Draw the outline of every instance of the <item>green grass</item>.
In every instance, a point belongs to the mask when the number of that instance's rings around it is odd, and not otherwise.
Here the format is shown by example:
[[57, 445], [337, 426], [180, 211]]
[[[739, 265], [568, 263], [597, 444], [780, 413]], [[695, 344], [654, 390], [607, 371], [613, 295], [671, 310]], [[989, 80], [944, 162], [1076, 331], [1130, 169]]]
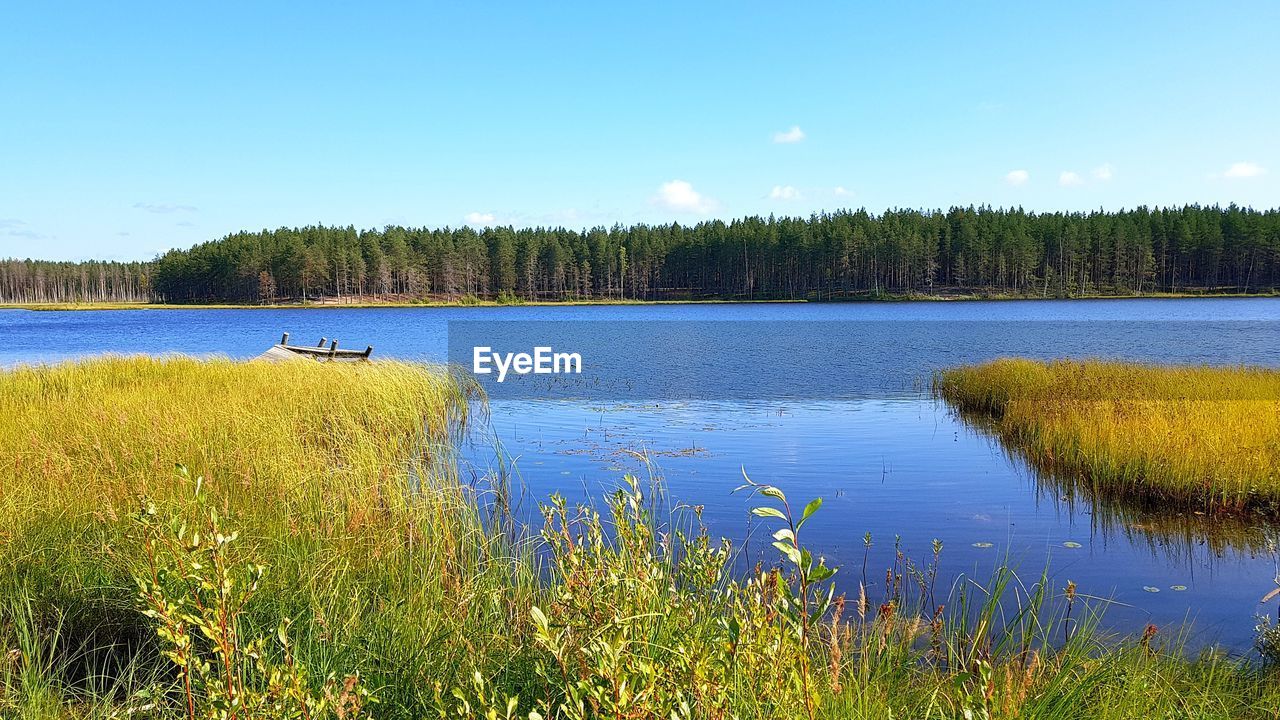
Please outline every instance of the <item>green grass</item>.
[[[508, 535], [488, 499], [462, 488], [453, 472], [452, 449], [473, 405], [468, 393], [439, 368], [405, 364], [238, 363], [222, 360], [111, 358], [0, 373], [0, 717], [188, 717], [174, 617], [212, 618], [208, 632], [188, 625], [189, 659], [217, 664], [222, 642], [238, 698], [278, 698], [280, 706], [235, 717], [327, 717], [354, 717], [345, 687], [371, 692], [373, 717], [391, 718], [528, 716], [649, 718], [1276, 717], [1280, 687], [1266, 669], [1217, 654], [1187, 657], [1174, 629], [1120, 639], [1098, 631], [1098, 614], [1072, 589], [998, 570], [991, 578], [934, 587], [943, 548], [919, 566], [899, 556], [888, 589], [839, 599], [805, 543], [804, 511], [776, 489], [756, 485], [761, 515], [785, 550], [777, 566], [736, 574], [737, 548], [706, 535], [694, 510], [656, 518], [641, 485], [633, 481], [596, 507], [574, 508], [549, 498], [542, 533]], [[192, 673], [195, 717], [218, 717], [223, 675]], [[157, 597], [172, 607], [155, 613]]]
[[1163, 507], [1209, 511], [1239, 511], [1275, 507], [1280, 501], [1280, 370], [1242, 367], [1166, 367], [1114, 362], [1039, 361], [1006, 359], [942, 372], [935, 382], [936, 392], [968, 416], [991, 421], [994, 431], [1046, 473], [1076, 483], [1094, 495]]

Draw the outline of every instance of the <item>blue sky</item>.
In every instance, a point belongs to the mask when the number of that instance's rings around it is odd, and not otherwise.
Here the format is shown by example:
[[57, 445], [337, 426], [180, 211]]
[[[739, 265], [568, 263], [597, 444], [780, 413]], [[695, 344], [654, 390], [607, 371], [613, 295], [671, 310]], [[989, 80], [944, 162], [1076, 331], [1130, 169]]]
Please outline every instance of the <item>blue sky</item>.
[[570, 226], [800, 213], [843, 207], [938, 207], [971, 203], [1065, 211], [1198, 202], [1280, 206], [1280, 3], [1074, 2], [1055, 9], [1024, 3], [621, 3], [114, 3], [76, 4], [9, 1], [0, 6], [0, 257], [142, 259], [239, 230], [314, 223], [380, 225], [550, 224]]

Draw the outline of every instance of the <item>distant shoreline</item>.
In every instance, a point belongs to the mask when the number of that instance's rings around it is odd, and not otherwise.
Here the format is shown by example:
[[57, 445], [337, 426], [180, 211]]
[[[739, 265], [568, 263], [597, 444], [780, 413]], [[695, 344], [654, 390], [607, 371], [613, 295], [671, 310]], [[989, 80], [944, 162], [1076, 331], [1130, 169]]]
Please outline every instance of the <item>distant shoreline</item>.
[[1206, 298], [1280, 298], [1280, 292], [1269, 290], [1255, 293], [1198, 291], [1133, 294], [1094, 294], [1063, 297], [1027, 295], [967, 293], [870, 295], [828, 299], [719, 299], [649, 300], [607, 299], [551, 301], [501, 302], [494, 300], [459, 300], [437, 299], [417, 301], [363, 299], [355, 302], [335, 302], [331, 299], [319, 302], [259, 303], [171, 303], [73, 302], [39, 303], [0, 303], [0, 309], [16, 309], [38, 311], [246, 309], [338, 309], [511, 307], [614, 306], [793, 304], [843, 304], [847, 303], [1013, 301], [1169, 299]]

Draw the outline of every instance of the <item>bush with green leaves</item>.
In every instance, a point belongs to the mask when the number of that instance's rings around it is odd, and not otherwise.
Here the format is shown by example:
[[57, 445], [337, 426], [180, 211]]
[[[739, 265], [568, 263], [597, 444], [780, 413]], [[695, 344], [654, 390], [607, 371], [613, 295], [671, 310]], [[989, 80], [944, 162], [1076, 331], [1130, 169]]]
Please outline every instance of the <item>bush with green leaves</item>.
[[812, 666], [813, 650], [828, 627], [821, 624], [836, 604], [830, 579], [834, 572], [800, 543], [800, 530], [822, 503], [810, 502], [798, 518], [792, 515], [786, 496], [775, 487], [747, 482], [751, 490], [778, 503], [755, 509], [755, 514], [785, 523], [773, 536], [789, 569], [758, 569], [741, 581], [731, 577], [731, 547], [727, 541], [713, 542], [695, 514], [693, 529], [658, 530], [637, 479], [628, 476], [626, 488], [608, 497], [606, 517], [586, 505], [571, 510], [563, 498], [555, 495], [544, 507], [543, 539], [549, 551], [551, 583], [544, 605], [531, 608], [535, 644], [542, 653], [537, 666], [547, 694], [524, 700], [499, 694], [477, 673], [473, 683], [442, 698], [441, 717], [513, 717], [522, 710], [527, 717], [572, 720], [601, 717], [727, 717], [749, 714], [814, 717], [820, 683], [831, 684], [826, 664], [817, 673]]
[[191, 527], [177, 514], [166, 515], [148, 500], [137, 515], [144, 562], [134, 571], [142, 613], [153, 621], [160, 652], [173, 666], [173, 680], [138, 691], [135, 698], [142, 707], [177, 705], [188, 720], [311, 720], [327, 717], [358, 719], [371, 699], [354, 674], [341, 679], [330, 675], [317, 687], [308, 671], [296, 658], [289, 638], [290, 619], [282, 618], [273, 638], [246, 632], [245, 616], [267, 568], [236, 556], [232, 549], [239, 533], [224, 529], [217, 510], [200, 501], [197, 480], [197, 523]]

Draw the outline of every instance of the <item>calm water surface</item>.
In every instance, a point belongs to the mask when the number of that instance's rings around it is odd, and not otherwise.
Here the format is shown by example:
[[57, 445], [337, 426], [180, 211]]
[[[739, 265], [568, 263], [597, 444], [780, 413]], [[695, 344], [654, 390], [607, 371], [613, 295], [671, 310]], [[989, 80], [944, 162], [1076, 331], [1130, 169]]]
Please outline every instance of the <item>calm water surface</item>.
[[[908, 555], [924, 562], [934, 537], [944, 542], [942, 582], [968, 575], [984, 579], [999, 562], [1010, 560], [1030, 582], [1047, 566], [1056, 586], [1073, 579], [1084, 593], [1112, 600], [1108, 622], [1118, 629], [1139, 631], [1145, 622], [1168, 625], [1194, 620], [1193, 642], [1249, 647], [1255, 613], [1276, 611], [1257, 602], [1274, 584], [1276, 560], [1267, 543], [1276, 530], [1256, 522], [1210, 523], [1204, 519], [1093, 504], [1036, 475], [983, 432], [965, 425], [923, 391], [933, 370], [1000, 354], [1113, 357], [1155, 361], [1280, 366], [1280, 299], [1192, 299], [871, 304], [705, 305], [567, 307], [34, 312], [0, 309], [0, 365], [52, 361], [104, 352], [222, 354], [240, 358], [255, 356], [287, 331], [300, 342], [335, 336], [351, 347], [376, 346], [375, 356], [445, 360], [448, 322], [456, 320], [540, 321], [584, 320], [625, 322], [664, 321], [790, 321], [872, 323], [880, 346], [854, 364], [826, 363], [819, 354], [796, 358], [797, 367], [824, 372], [823, 381], [854, 390], [841, 400], [785, 398], [667, 400], [495, 400], [488, 428], [478, 429], [464, 459], [466, 475], [481, 483], [495, 465], [494, 437], [503, 447], [523, 485], [521, 513], [533, 518], [538, 500], [555, 491], [577, 500], [614, 489], [623, 473], [642, 470], [629, 452], [647, 452], [674, 503], [700, 504], [714, 533], [740, 539], [756, 532], [747, 518], [748, 499], [731, 493], [744, 470], [757, 480], [781, 485], [795, 499], [823, 496], [827, 504], [807, 529], [807, 542], [840, 566], [845, 590], [860, 581], [865, 532], [874, 537], [869, 566], [872, 583], [891, 559], [895, 535]], [[636, 353], [636, 373], [643, 373], [647, 362], [642, 349]], [[992, 330], [976, 343], [974, 325]], [[747, 562], [760, 552], [753, 542]]]

